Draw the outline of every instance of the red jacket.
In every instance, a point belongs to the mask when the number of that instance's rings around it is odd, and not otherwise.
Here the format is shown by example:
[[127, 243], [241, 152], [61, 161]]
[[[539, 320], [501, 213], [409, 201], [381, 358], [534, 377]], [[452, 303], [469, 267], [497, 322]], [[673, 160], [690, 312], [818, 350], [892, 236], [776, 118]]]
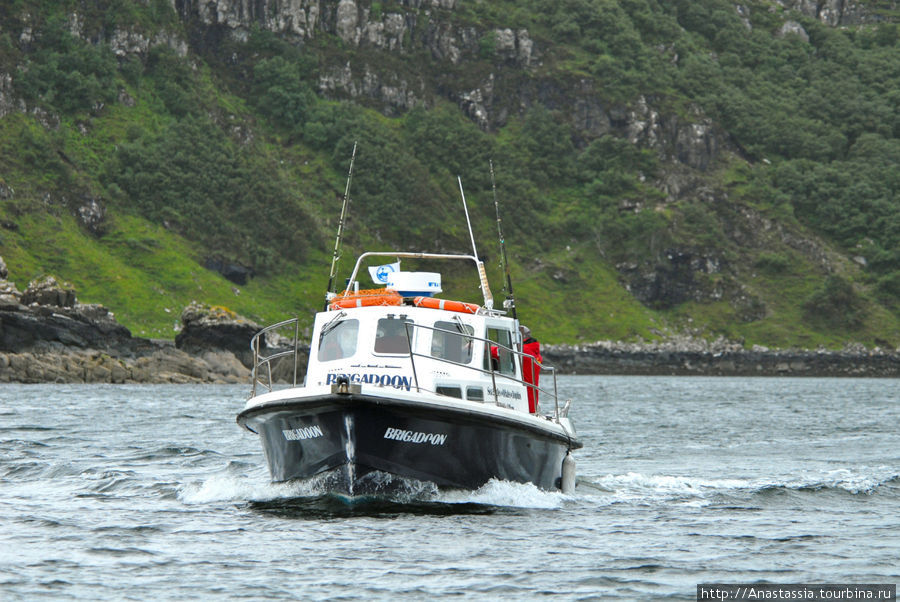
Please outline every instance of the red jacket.
[[[522, 365], [523, 371], [523, 378], [525, 382], [534, 385], [534, 387], [527, 387], [527, 391], [530, 413], [536, 413], [538, 406], [538, 391], [536, 387], [539, 385], [540, 369], [540, 364], [543, 360], [540, 351], [540, 343], [535, 339], [530, 337], [523, 342], [523, 351], [524, 353]], [[537, 362], [533, 361], [532, 356]]]

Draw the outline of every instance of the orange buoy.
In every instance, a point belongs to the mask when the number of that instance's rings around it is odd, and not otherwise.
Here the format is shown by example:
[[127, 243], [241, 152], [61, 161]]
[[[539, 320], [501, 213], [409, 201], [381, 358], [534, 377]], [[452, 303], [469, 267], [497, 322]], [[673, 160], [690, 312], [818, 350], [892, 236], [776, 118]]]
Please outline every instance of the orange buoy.
[[477, 314], [480, 308], [477, 304], [451, 300], [438, 299], [433, 297], [418, 296], [413, 299], [413, 304], [418, 307], [437, 309], [472, 314]]
[[342, 309], [372, 306], [394, 306], [402, 304], [403, 298], [399, 294], [392, 290], [386, 289], [375, 289], [352, 292], [346, 291], [332, 300], [329, 305], [329, 309], [333, 310]]

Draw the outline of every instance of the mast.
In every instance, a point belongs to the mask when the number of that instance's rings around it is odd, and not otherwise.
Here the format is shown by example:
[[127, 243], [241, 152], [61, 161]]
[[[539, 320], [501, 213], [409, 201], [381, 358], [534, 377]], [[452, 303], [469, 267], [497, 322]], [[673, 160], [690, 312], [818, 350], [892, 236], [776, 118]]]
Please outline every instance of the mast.
[[338, 226], [329, 279], [326, 292], [326, 298], [325, 305], [327, 310], [328, 301], [335, 296], [335, 292], [332, 290], [337, 271], [337, 267], [341, 253], [342, 236], [349, 203], [349, 195], [355, 157], [357, 146], [357, 141], [355, 141], [353, 146], [349, 170], [342, 204], [342, 208]]
[[494, 172], [492, 160], [489, 160], [492, 188], [500, 246], [501, 256], [501, 268], [505, 274], [506, 284], [504, 289], [507, 294], [503, 304], [504, 308], [509, 309], [514, 319], [517, 319], [517, 315], [514, 294], [505, 246], [505, 240], [502, 232], [501, 219], [496, 189]]
[[462, 199], [469, 232], [472, 244], [473, 254], [476, 260], [477, 264], [481, 287], [484, 299], [484, 304], [487, 309], [493, 309], [493, 297], [490, 290], [483, 262], [478, 257], [476, 246], [468, 211], [460, 175], [458, 177], [459, 187]]

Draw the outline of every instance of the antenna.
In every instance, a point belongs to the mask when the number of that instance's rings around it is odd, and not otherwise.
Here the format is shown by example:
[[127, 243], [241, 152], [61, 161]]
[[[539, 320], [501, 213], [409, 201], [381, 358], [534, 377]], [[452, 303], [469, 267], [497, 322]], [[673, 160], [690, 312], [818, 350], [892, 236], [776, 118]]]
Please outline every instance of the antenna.
[[353, 146], [349, 170], [343, 200], [342, 207], [334, 250], [329, 280], [327, 287], [325, 305], [327, 310], [328, 302], [336, 295], [332, 289], [336, 275], [338, 262], [339, 262], [341, 251], [342, 235], [349, 203], [349, 194], [357, 145], [357, 141], [355, 141]]
[[496, 189], [494, 172], [492, 160], [489, 160], [492, 187], [500, 246], [501, 256], [501, 268], [505, 274], [506, 282], [504, 289], [507, 293], [506, 298], [503, 303], [504, 308], [509, 309], [514, 319], [517, 319], [517, 315], [514, 294], [505, 246], [505, 240], [502, 232], [501, 219]]
[[481, 283], [480, 284], [483, 293], [486, 309], [493, 309], [493, 297], [490, 290], [483, 262], [478, 257], [476, 246], [468, 211], [460, 175], [458, 181], [468, 227], [473, 249], [473, 254], [476, 260]]

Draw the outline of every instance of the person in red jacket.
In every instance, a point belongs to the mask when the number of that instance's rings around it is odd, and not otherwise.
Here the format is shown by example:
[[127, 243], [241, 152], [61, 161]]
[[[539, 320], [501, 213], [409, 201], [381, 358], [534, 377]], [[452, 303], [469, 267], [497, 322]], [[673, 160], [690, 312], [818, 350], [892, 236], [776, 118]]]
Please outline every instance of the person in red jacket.
[[538, 390], [541, 365], [543, 359], [540, 352], [540, 344], [536, 339], [531, 336], [531, 332], [528, 327], [520, 325], [520, 331], [523, 341], [523, 360], [522, 364], [524, 381], [532, 386], [527, 386], [527, 393], [529, 405], [529, 411], [535, 414], [538, 410]]

